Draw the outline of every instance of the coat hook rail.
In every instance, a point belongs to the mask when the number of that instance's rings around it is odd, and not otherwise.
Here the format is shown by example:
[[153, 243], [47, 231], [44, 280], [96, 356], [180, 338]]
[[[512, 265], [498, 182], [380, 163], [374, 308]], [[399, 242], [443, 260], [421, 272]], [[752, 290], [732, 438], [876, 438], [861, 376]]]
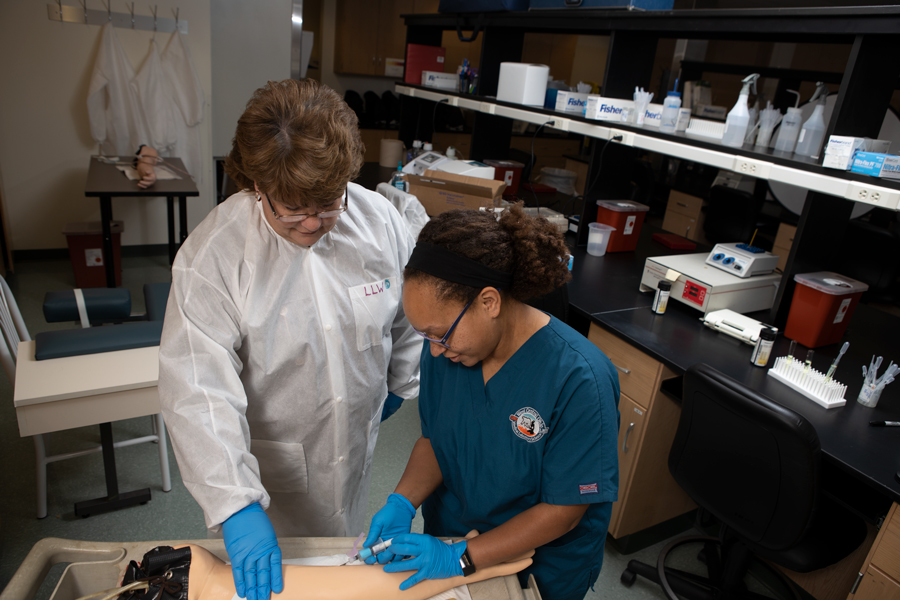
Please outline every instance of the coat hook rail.
[[129, 10], [126, 3], [121, 3], [130, 12], [119, 12], [113, 11], [111, 5], [114, 0], [108, 0], [109, 4], [101, 10], [87, 8], [86, 1], [79, 0], [81, 6], [73, 6], [62, 4], [60, 0], [47, 4], [48, 16], [51, 21], [97, 25], [103, 25], [109, 21], [116, 27], [163, 33], [172, 33], [177, 29], [183, 34], [188, 34], [188, 21], [177, 17], [175, 19], [145, 15], [133, 14], [134, 3]]

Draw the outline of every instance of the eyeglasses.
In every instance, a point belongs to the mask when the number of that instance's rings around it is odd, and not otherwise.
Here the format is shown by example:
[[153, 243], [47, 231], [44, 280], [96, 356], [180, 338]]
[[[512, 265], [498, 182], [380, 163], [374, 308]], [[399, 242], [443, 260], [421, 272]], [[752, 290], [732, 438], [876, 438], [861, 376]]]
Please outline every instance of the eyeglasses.
[[414, 332], [426, 340], [437, 344], [448, 349], [451, 347], [447, 343], [454, 330], [474, 300], [472, 300], [466, 304], [459, 315], [448, 330], [441, 339], [437, 339], [430, 337], [424, 333], [414, 328], [413, 327]]
[[348, 195], [348, 188], [345, 188], [345, 192], [343, 205], [339, 208], [311, 214], [299, 214], [279, 215], [275, 210], [267, 194], [266, 199], [275, 219], [284, 223], [289, 223], [302, 222], [308, 218], [313, 216], [322, 219], [328, 219], [338, 217], [348, 209], [349, 196]]

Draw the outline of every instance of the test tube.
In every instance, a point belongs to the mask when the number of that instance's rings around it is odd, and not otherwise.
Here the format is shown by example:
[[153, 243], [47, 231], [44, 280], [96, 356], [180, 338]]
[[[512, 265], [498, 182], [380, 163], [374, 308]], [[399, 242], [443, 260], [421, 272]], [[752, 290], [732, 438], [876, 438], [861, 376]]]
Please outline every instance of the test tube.
[[787, 360], [788, 365], [789, 365], [793, 362], [794, 358], [794, 354], [796, 347], [796, 341], [792, 340], [790, 344]]

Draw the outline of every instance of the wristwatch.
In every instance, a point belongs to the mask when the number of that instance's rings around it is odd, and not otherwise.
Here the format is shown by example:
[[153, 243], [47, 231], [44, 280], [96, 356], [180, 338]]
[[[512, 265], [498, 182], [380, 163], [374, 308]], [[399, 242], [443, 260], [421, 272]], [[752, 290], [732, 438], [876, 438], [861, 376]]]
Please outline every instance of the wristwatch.
[[476, 572], [476, 568], [471, 559], [467, 547], [463, 553], [459, 560], [459, 563], [464, 577], [468, 576]]

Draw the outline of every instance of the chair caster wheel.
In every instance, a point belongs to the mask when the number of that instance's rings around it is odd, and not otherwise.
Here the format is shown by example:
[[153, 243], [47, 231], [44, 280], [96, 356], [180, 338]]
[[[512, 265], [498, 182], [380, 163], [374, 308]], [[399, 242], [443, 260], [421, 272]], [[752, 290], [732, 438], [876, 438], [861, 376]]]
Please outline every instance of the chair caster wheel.
[[631, 587], [634, 583], [636, 579], [636, 574], [627, 569], [622, 572], [620, 579], [621, 583], [627, 587]]

